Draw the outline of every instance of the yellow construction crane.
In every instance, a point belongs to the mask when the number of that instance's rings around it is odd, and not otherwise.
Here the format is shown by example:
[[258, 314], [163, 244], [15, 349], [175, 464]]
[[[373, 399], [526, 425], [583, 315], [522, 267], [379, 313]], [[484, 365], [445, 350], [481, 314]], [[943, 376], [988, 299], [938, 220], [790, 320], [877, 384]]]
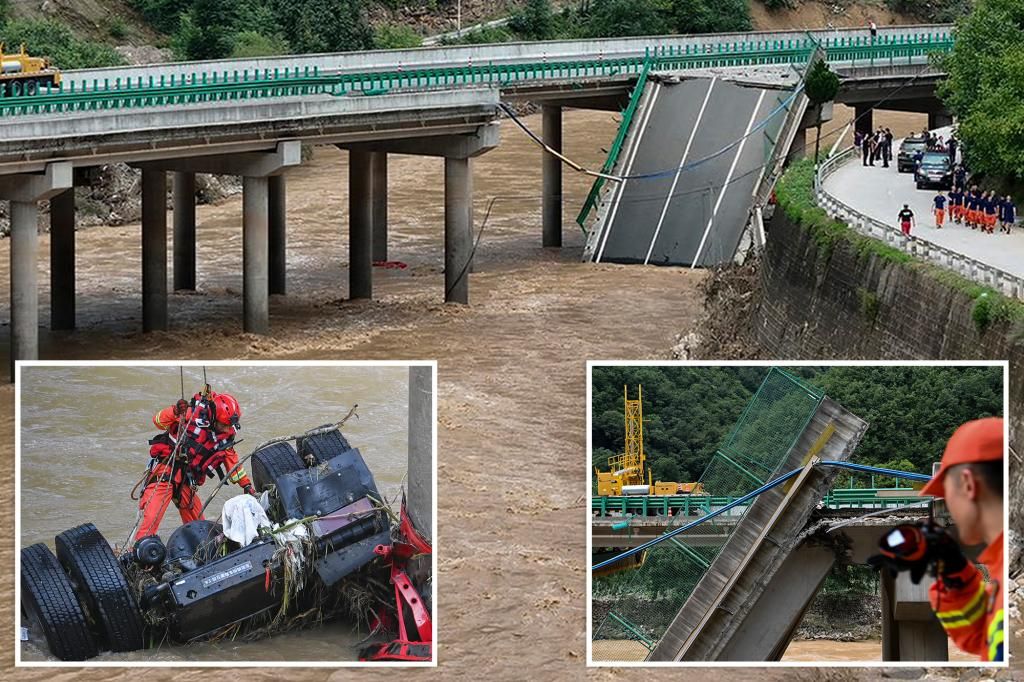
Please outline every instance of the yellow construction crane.
[[0, 96], [36, 95], [41, 88], [47, 85], [55, 87], [61, 83], [61, 72], [51, 66], [49, 59], [29, 56], [23, 43], [19, 53], [12, 54], [4, 53], [4, 45], [0, 42]]
[[643, 440], [643, 422], [642, 385], [638, 385], [637, 399], [630, 400], [628, 396], [628, 387], [624, 385], [624, 450], [622, 454], [608, 458], [609, 471], [594, 470], [598, 477], [598, 496], [701, 494], [700, 484], [668, 482], [652, 482], [652, 473], [646, 462]]

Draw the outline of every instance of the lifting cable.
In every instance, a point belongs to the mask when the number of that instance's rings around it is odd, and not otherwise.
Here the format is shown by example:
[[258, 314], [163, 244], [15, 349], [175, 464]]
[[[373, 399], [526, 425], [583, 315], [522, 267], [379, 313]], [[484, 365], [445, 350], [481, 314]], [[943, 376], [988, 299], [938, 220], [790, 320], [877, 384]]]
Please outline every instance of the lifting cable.
[[[757, 489], [710, 513], [630, 549], [616, 556], [600, 562], [591, 567], [592, 572], [610, 565], [648, 549], [733, 508], [738, 506], [796, 476], [805, 468], [799, 467], [763, 485]], [[863, 472], [895, 476], [911, 480], [922, 481], [930, 480], [931, 476], [921, 474], [846, 462], [828, 460], [818, 462], [817, 465], [843, 468]]]

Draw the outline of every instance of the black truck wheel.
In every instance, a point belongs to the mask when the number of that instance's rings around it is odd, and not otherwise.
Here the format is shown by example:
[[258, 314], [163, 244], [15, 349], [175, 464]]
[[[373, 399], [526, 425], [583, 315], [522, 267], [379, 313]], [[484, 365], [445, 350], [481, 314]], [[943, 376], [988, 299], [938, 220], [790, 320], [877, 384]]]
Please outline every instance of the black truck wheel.
[[68, 530], [56, 536], [55, 541], [58, 559], [75, 583], [80, 598], [95, 623], [98, 639], [114, 652], [132, 651], [144, 648], [144, 619], [121, 566], [107, 541], [91, 522]]
[[322, 463], [351, 448], [350, 444], [337, 428], [333, 431], [301, 439], [299, 443], [299, 452], [304, 461], [310, 461], [310, 457], [313, 465]]
[[290, 443], [283, 442], [271, 445], [256, 452], [251, 458], [252, 464], [253, 483], [258, 491], [263, 491], [275, 482], [278, 477], [297, 471], [304, 468], [303, 462]]
[[53, 554], [45, 544], [38, 543], [21, 550], [21, 609], [29, 628], [38, 628], [44, 637], [52, 654], [62, 660], [86, 660], [97, 655], [98, 649], [71, 583]]

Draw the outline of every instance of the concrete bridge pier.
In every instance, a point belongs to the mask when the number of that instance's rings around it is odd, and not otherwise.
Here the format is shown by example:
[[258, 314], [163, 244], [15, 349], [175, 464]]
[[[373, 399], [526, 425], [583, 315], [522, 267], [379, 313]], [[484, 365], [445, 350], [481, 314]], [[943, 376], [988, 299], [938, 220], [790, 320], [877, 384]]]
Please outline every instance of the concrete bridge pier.
[[[542, 172], [542, 246], [547, 247], [562, 247], [562, 188], [563, 188], [561, 159], [546, 151], [543, 153]], [[562, 135], [563, 131], [561, 106], [545, 104], [542, 108], [542, 133], [544, 144], [558, 152], [562, 152]]]
[[387, 152], [372, 152], [371, 164], [372, 172], [371, 192], [372, 196], [372, 221], [373, 225], [372, 248], [372, 261], [377, 262], [388, 260], [388, 161]]
[[75, 223], [75, 199], [74, 188], [70, 188], [50, 198], [50, 275], [51, 309], [50, 327], [54, 330], [74, 330], [76, 320], [75, 279], [75, 254], [76, 246]]
[[471, 220], [472, 202], [472, 179], [471, 158], [445, 158], [445, 302], [469, 304], [469, 273], [473, 242], [473, 233]]
[[953, 117], [952, 113], [945, 109], [938, 109], [940, 110], [928, 111], [928, 129], [933, 130], [944, 127], [953, 125]]
[[[162, 201], [157, 202], [156, 182], [165, 193], [166, 172], [193, 174], [197, 172], [219, 174], [240, 175], [243, 179], [243, 328], [245, 332], [262, 334], [269, 332], [270, 254], [270, 177], [281, 174], [288, 168], [301, 164], [301, 143], [297, 141], [278, 142], [274, 152], [249, 152], [213, 156], [172, 159], [135, 164], [143, 170], [143, 216], [144, 248], [143, 260], [144, 330], [166, 327], [166, 227], [165, 194], [161, 194]], [[163, 264], [162, 327], [155, 327], [155, 312], [146, 313], [147, 290], [152, 299], [159, 285], [156, 269], [162, 257]], [[162, 237], [156, 238], [157, 228], [149, 229], [151, 236], [149, 251], [155, 254], [162, 244], [160, 255], [147, 256], [147, 195], [151, 215], [148, 221], [159, 227], [159, 220], [163, 220]], [[147, 186], [147, 174], [154, 179], [158, 173], [164, 182], [153, 181]], [[152, 273], [147, 279], [147, 263]]]
[[12, 382], [16, 360], [38, 360], [38, 202], [60, 194], [73, 187], [72, 164], [65, 162], [47, 164], [44, 174], [22, 174], [0, 177], [0, 199], [10, 200], [10, 250], [11, 346], [10, 365]]
[[268, 227], [269, 265], [269, 294], [286, 294], [286, 232], [287, 218], [286, 181], [284, 175], [273, 175], [268, 177], [268, 204], [269, 220]]
[[167, 244], [167, 216], [166, 203], [167, 175], [166, 171], [153, 168], [143, 168], [142, 173], [142, 212], [141, 221], [142, 243], [142, 319], [144, 332], [166, 330], [168, 325]]
[[373, 189], [372, 166], [373, 155], [370, 151], [353, 149], [349, 151], [349, 299], [372, 299], [373, 223]]
[[196, 215], [195, 192], [195, 173], [180, 171], [172, 173], [173, 199], [173, 289], [178, 290], [196, 290]]
[[865, 134], [870, 134], [874, 131], [873, 118], [873, 106], [865, 104], [857, 104], [855, 107], [855, 131]]

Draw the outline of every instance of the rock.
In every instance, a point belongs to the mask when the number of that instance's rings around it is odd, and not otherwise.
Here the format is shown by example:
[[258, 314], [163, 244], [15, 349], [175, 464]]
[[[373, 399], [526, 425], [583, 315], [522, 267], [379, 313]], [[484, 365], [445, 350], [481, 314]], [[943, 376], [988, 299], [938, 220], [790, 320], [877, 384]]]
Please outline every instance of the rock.
[[122, 55], [130, 65], [137, 65], [163, 63], [173, 61], [173, 53], [170, 49], [164, 48], [159, 48], [147, 45], [137, 46], [131, 45], [115, 46], [115, 51]]
[[884, 669], [881, 677], [891, 679], [914, 680], [924, 677], [927, 673], [926, 668], [900, 668]]

